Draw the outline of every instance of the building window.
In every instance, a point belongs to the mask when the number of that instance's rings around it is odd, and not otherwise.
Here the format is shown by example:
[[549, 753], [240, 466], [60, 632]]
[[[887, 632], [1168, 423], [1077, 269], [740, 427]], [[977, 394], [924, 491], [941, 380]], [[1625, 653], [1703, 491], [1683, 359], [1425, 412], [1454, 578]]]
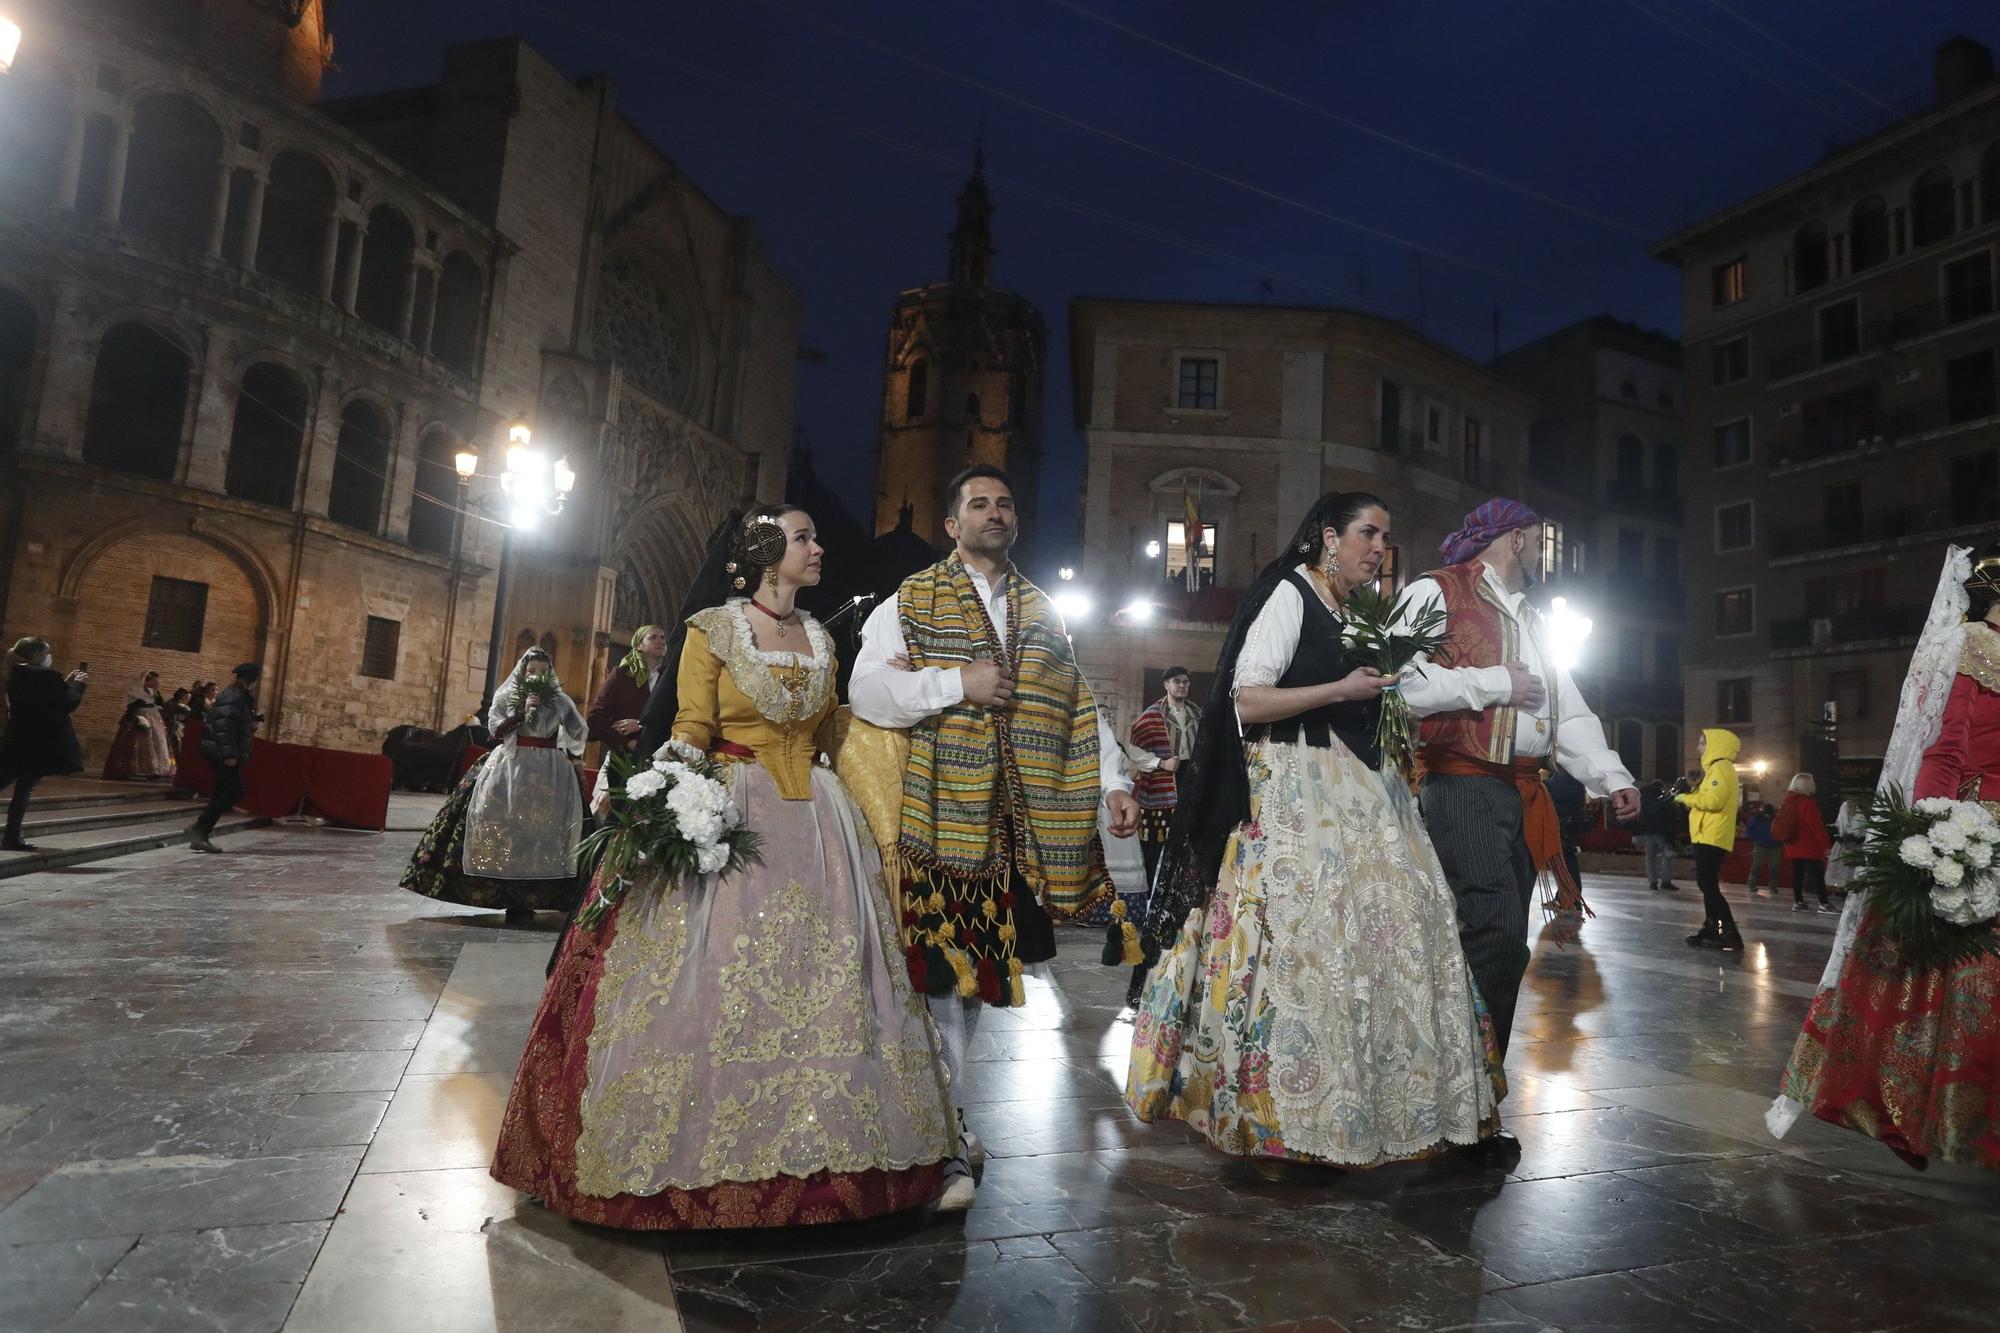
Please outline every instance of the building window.
[[1807, 617], [1813, 619], [1829, 618], [1882, 608], [1886, 603], [1886, 577], [1884, 568], [1877, 567], [1835, 575], [1813, 577], [1806, 580], [1804, 601]]
[[390, 453], [390, 425], [385, 415], [364, 401], [351, 402], [342, 413], [328, 502], [328, 516], [334, 522], [371, 533], [379, 532]]
[[1573, 577], [1582, 577], [1585, 572], [1585, 556], [1586, 544], [1582, 538], [1572, 538], [1567, 542], [1564, 554], [1566, 573]]
[[1836, 709], [1836, 719], [1865, 720], [1869, 717], [1867, 679], [1865, 670], [1835, 670], [1830, 677], [1830, 693]]
[[1482, 480], [1484, 474], [1483, 463], [1483, 433], [1481, 421], [1475, 417], [1467, 416], [1464, 421], [1462, 475], [1466, 481], [1476, 483]]
[[1829, 252], [1827, 231], [1823, 223], [1815, 221], [1806, 224], [1795, 233], [1792, 253], [1794, 289], [1798, 293], [1803, 293], [1825, 285], [1829, 279]]
[[1402, 590], [1402, 574], [1400, 568], [1400, 547], [1393, 545], [1385, 547], [1385, 556], [1374, 585], [1378, 591], [1387, 596], [1393, 598]]
[[309, 408], [309, 393], [303, 382], [286, 367], [262, 361], [248, 368], [241, 377], [226, 467], [225, 488], [230, 495], [283, 508], [292, 507]]
[[1750, 340], [1747, 334], [1715, 345], [1712, 351], [1713, 384], [1720, 386], [1738, 383], [1748, 379], [1750, 372]]
[[1681, 555], [1681, 542], [1679, 537], [1662, 535], [1655, 540], [1656, 557], [1655, 574], [1663, 583], [1679, 583]]
[[122, 323], [108, 330], [100, 343], [84, 429], [83, 454], [85, 463], [164, 481], [173, 479], [177, 468], [192, 363], [177, 341], [162, 330], [140, 323]]
[[1402, 409], [1402, 390], [1398, 383], [1384, 378], [1380, 383], [1378, 439], [1379, 446], [1384, 452], [1401, 453], [1402, 435], [1401, 417]]
[[1824, 538], [1831, 546], [1847, 545], [1863, 540], [1865, 533], [1865, 520], [1862, 483], [1856, 481], [1822, 487], [1822, 514]]
[[1724, 306], [1743, 301], [1747, 295], [1746, 260], [1742, 257], [1738, 257], [1725, 263], [1716, 265], [1712, 268], [1712, 286], [1714, 305]]
[[1673, 395], [1665, 390], [1661, 390], [1656, 393], [1656, 407], [1660, 410], [1670, 412], [1675, 411], [1675, 401]]
[[1754, 588], [1744, 587], [1719, 591], [1714, 594], [1715, 634], [1720, 637], [1750, 634], [1754, 631]]
[[1945, 366], [1947, 418], [1953, 424], [1982, 419], [1996, 414], [1996, 393], [1993, 351], [1989, 349], [1951, 359]]
[[1643, 630], [1633, 627], [1620, 627], [1618, 642], [1618, 676], [1630, 680], [1639, 680], [1645, 677], [1645, 634]]
[[1942, 270], [1945, 292], [1945, 309], [1947, 322], [1956, 323], [1990, 314], [1994, 309], [1994, 290], [1991, 252], [1983, 250], [1944, 266]]
[[1670, 782], [1681, 776], [1681, 732], [1678, 726], [1671, 724], [1659, 724], [1655, 730], [1655, 758], [1654, 777], [1659, 780]]
[[1713, 432], [1715, 467], [1719, 469], [1749, 464], [1752, 456], [1751, 425], [1748, 417], [1716, 425]]
[[1616, 749], [1621, 761], [1629, 771], [1635, 775], [1643, 771], [1643, 726], [1638, 720], [1624, 719], [1616, 723]]
[[1715, 511], [1715, 548], [1718, 554], [1747, 549], [1754, 545], [1754, 501], [1745, 500], [1718, 506]]
[[1617, 538], [1618, 572], [1629, 578], [1643, 577], [1645, 536], [1643, 532], [1627, 528], [1619, 528]]
[[1444, 410], [1435, 405], [1428, 405], [1426, 411], [1426, 442], [1442, 449], [1444, 442]]
[[1890, 257], [1890, 227], [1887, 206], [1881, 197], [1871, 195], [1858, 202], [1851, 211], [1849, 219], [1851, 267], [1857, 273], [1881, 264]]
[[1563, 567], [1564, 546], [1562, 525], [1555, 521], [1545, 520], [1542, 525], [1542, 540], [1541, 563], [1537, 576], [1545, 581], [1555, 578]]
[[371, 615], [366, 618], [365, 638], [359, 672], [362, 676], [381, 679], [394, 679], [396, 675], [401, 622]]
[[1219, 405], [1219, 379], [1220, 363], [1218, 358], [1183, 357], [1179, 360], [1177, 406], [1183, 409], [1217, 409]]
[[1920, 176], [1912, 187], [1910, 199], [1911, 241], [1917, 247], [1923, 247], [1948, 239], [1956, 230], [1956, 211], [1952, 176], [1947, 168], [1938, 166]]
[[965, 401], [965, 419], [975, 426], [983, 425], [980, 399], [978, 393], [967, 393]]
[[1716, 681], [1716, 721], [1721, 724], [1746, 724], [1752, 721], [1751, 698], [1752, 679], [1748, 678], [1730, 678]]
[[[1166, 579], [1180, 587], [1187, 588], [1189, 555], [1187, 539], [1187, 524], [1183, 521], [1172, 521], [1167, 524], [1165, 548]], [[1196, 589], [1214, 586], [1219, 537], [1216, 524], [1203, 520], [1199, 548], [1194, 554], [1197, 572], [1195, 582]]]
[[1678, 686], [1681, 682], [1682, 668], [1681, 641], [1679, 635], [1661, 634], [1656, 637], [1655, 650], [1655, 678], [1659, 683]]
[[2000, 522], [2000, 452], [1990, 450], [1957, 458], [1951, 462], [1951, 522], [1953, 527]]
[[1861, 331], [1857, 300], [1852, 299], [1819, 309], [1817, 323], [1820, 358], [1822, 364], [1831, 363], [1858, 355], [1861, 350]]
[[200, 653], [203, 640], [206, 603], [209, 584], [154, 575], [152, 579], [142, 638], [142, 647], [190, 653]]
[[910, 365], [907, 380], [904, 417], [906, 421], [915, 421], [922, 417], [928, 406], [928, 388], [929, 370], [927, 361], [919, 360]]

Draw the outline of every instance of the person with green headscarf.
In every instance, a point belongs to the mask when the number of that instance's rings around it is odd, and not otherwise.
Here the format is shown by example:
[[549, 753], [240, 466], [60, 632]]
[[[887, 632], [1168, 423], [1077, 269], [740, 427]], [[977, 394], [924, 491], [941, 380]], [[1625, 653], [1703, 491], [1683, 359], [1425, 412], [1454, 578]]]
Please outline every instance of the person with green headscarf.
[[602, 683], [587, 713], [589, 739], [604, 744], [605, 755], [629, 753], [635, 745], [641, 728], [641, 715], [659, 673], [667, 645], [666, 632], [657, 625], [641, 625], [631, 637], [631, 650]]

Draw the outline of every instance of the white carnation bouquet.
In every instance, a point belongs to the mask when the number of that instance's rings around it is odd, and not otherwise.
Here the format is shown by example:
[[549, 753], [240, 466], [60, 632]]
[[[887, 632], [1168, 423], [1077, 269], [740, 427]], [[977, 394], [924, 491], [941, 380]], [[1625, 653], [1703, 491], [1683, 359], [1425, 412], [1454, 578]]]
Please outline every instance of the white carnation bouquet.
[[594, 929], [641, 869], [655, 873], [679, 887], [698, 877], [726, 873], [748, 863], [756, 854], [760, 836], [748, 829], [731, 793], [723, 767], [683, 741], [669, 741], [644, 765], [624, 756], [611, 756], [611, 812], [608, 821], [585, 839], [578, 853], [587, 861], [599, 858], [599, 870], [576, 920], [583, 928]]
[[1981, 804], [1939, 797], [1925, 798], [1910, 806], [1893, 786], [1868, 810], [1866, 838], [1851, 887], [1868, 892], [1884, 928], [1898, 941], [1911, 964], [1922, 966], [1948, 965], [1979, 954], [2000, 953], [1994, 922], [2000, 917], [2000, 822]]

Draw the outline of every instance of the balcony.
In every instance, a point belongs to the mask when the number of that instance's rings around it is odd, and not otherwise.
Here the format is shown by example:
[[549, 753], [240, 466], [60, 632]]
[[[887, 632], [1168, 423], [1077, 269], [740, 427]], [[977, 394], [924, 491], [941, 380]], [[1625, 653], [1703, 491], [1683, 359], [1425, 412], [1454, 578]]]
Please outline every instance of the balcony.
[[1655, 607], [1679, 609], [1685, 606], [1685, 588], [1677, 578], [1649, 578], [1612, 572], [1604, 577], [1604, 593], [1606, 597], [1644, 603]]
[[1894, 341], [1903, 342], [1936, 334], [1958, 325], [1993, 315], [2000, 309], [2000, 282], [1970, 285], [1937, 300], [1919, 303], [1892, 317]]
[[1677, 490], [1667, 490], [1628, 481], [1614, 480], [1607, 483], [1605, 493], [1605, 504], [1611, 508], [1679, 522], [1683, 516], [1683, 498]]
[[1863, 515], [1858, 522], [1824, 523], [1772, 528], [1769, 534], [1769, 554], [1775, 559], [1893, 540], [1910, 533], [1918, 524], [1919, 511], [1909, 506], [1881, 508]]
[[1896, 411], [1884, 424], [1871, 428], [1849, 423], [1830, 424], [1815, 434], [1781, 438], [1771, 444], [1774, 472], [1866, 450], [1885, 448], [1915, 440], [1927, 434], [1956, 427], [1973, 425], [2000, 414], [2000, 403], [1993, 394], [1969, 394], [1954, 402], [1941, 397], [1913, 404]]
[[1861, 324], [1858, 329], [1844, 336], [1820, 338], [1769, 356], [1764, 363], [1766, 381], [1779, 381], [1871, 354], [1887, 347], [1894, 341], [1894, 329], [1889, 319], [1875, 319]]
[[1916, 636], [1922, 628], [1924, 611], [1912, 608], [1867, 608], [1826, 617], [1779, 619], [1771, 623], [1771, 642], [1773, 651], [1793, 651], [1819, 649], [1869, 642], [1893, 641]]

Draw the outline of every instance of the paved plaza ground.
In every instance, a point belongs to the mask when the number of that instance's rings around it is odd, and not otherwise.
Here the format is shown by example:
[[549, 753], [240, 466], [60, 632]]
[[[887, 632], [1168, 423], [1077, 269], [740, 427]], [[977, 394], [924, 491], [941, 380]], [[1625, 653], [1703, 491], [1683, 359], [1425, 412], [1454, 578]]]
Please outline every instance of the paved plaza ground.
[[896, 1330], [1521, 1329], [1992, 1329], [2000, 1301], [2000, 1179], [1941, 1167], [1919, 1176], [1871, 1141], [1812, 1122], [1774, 1143], [1760, 1122], [1828, 947], [1833, 921], [1762, 900], [1739, 912], [1750, 947], [1736, 958], [1686, 948], [1698, 896], [1649, 893], [1637, 880], [1590, 877], [1598, 917], [1566, 953], [1540, 945], [1523, 998], [1506, 1112], [1525, 1152], [1507, 1174], [1444, 1163], [1270, 1185], [1171, 1126], [1139, 1126], [1119, 1102], [1130, 1027], [1117, 1006], [1125, 976], [1097, 966], [1098, 934], [1068, 934], [1054, 987], [1031, 982], [1027, 1009], [988, 1014], [963, 1100], [991, 1155], [971, 1214], [772, 1234], [630, 1235], [569, 1224], [489, 1179], [485, 1167], [557, 922], [529, 931], [397, 891], [396, 876], [437, 798], [397, 797], [386, 836], [283, 826], [237, 834], [222, 858], [171, 850], [0, 881], [0, 1330], [892, 1329]]

